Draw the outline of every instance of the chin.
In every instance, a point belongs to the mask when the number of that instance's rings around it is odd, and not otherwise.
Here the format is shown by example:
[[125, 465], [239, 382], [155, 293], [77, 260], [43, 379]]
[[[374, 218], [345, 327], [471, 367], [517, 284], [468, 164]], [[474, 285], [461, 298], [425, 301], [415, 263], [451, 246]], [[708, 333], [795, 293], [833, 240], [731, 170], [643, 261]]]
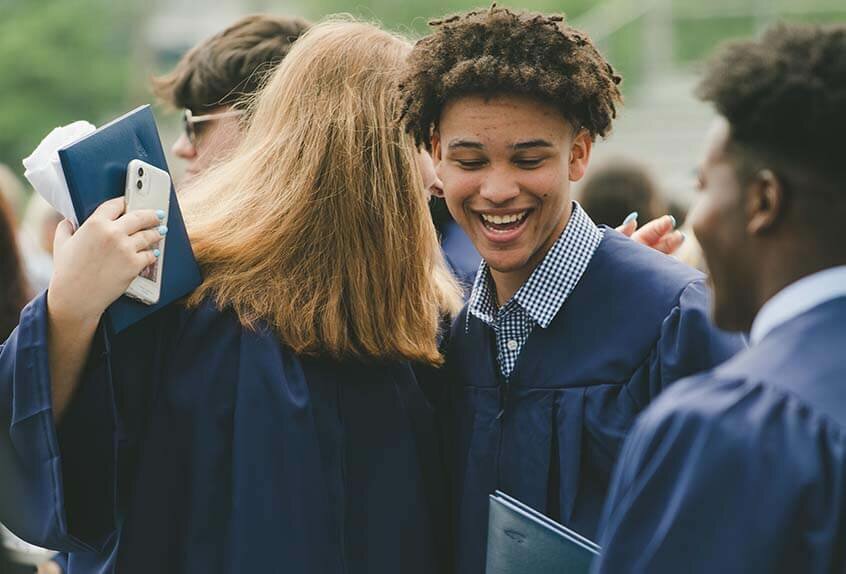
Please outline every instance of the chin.
[[488, 266], [492, 269], [500, 273], [509, 273], [521, 270], [528, 264], [528, 258], [521, 255], [508, 255], [495, 252], [489, 256], [482, 254]]

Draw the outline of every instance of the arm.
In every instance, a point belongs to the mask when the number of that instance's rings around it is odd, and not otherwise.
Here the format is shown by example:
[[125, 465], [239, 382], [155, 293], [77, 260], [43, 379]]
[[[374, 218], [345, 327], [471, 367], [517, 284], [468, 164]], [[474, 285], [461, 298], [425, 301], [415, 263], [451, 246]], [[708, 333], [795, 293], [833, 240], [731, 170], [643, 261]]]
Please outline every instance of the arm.
[[126, 290], [133, 278], [156, 259], [150, 248], [158, 242], [163, 234], [156, 227], [160, 220], [152, 210], [134, 211], [124, 215], [125, 204], [122, 197], [103, 203], [74, 234], [69, 221], [63, 221], [57, 229], [54, 247], [54, 272], [47, 294], [48, 322], [48, 347], [51, 383], [53, 416], [56, 421], [60, 420], [79, 382], [80, 376], [89, 354], [96, 329], [106, 308]]
[[[108, 368], [102, 354], [91, 353], [97, 323], [107, 305], [120, 295], [150, 255], [137, 250], [152, 243], [152, 233], [133, 230], [159, 218], [152, 212], [121, 216], [123, 199], [105, 202], [76, 233], [71, 235], [68, 223], [56, 232], [56, 266], [49, 294], [37, 297], [23, 310], [18, 327], [0, 349], [0, 510], [14, 532], [28, 541], [49, 548], [71, 551], [97, 551], [112, 532], [114, 520], [115, 454], [113, 404]], [[62, 419], [59, 433], [54, 422]]]

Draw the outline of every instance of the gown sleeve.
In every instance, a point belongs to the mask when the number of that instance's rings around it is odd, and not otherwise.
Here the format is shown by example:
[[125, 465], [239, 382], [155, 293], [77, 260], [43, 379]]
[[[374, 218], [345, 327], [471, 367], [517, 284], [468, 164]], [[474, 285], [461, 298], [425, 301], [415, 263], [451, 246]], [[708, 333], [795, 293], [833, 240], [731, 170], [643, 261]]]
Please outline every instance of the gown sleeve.
[[[818, 562], [812, 571], [831, 571], [831, 565], [822, 564], [832, 552], [826, 541], [837, 540], [839, 507], [837, 482], [843, 482], [836, 469], [843, 468], [843, 437], [790, 397], [742, 381], [716, 382], [705, 375], [681, 382], [662, 397], [637, 423], [625, 444], [614, 475], [600, 530], [602, 555], [594, 567], [594, 574], [629, 573], [732, 573], [808, 571], [808, 555]], [[824, 485], [810, 493], [809, 485], [816, 483]]]
[[[113, 539], [119, 512], [118, 477], [122, 468], [132, 464], [133, 439], [138, 430], [152, 385], [148, 383], [159, 360], [150, 341], [157, 320], [143, 321], [120, 336], [118, 345], [113, 347], [102, 326], [98, 330], [79, 385], [58, 427], [53, 422], [48, 352], [46, 291], [31, 302], [22, 312], [19, 325], [0, 350], [0, 449], [12, 452], [12, 462], [0, 469], [4, 488], [0, 492], [0, 508], [9, 508], [7, 526], [20, 537], [37, 545], [65, 552], [102, 552]], [[116, 396], [112, 370], [116, 365], [122, 387]], [[146, 339], [146, 347], [136, 347]], [[125, 409], [118, 414], [121, 401]]]
[[715, 328], [710, 320], [709, 294], [703, 279], [688, 284], [679, 295], [678, 301], [662, 322], [659, 337], [647, 360], [642, 367], [646, 374], [645, 381], [640, 372], [633, 377], [628, 389], [639, 409], [643, 409], [664, 390], [674, 382], [709, 370], [723, 363], [748, 346], [744, 335], [726, 332]]

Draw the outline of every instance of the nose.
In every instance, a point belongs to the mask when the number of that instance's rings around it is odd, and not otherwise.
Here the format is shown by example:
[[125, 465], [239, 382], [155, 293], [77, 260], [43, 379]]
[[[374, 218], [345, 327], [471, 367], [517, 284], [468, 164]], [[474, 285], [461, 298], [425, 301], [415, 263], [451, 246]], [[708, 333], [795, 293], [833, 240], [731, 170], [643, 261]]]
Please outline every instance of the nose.
[[191, 160], [197, 157], [197, 153], [196, 149], [185, 134], [183, 132], [170, 149], [174, 155], [184, 160]]
[[504, 204], [518, 196], [520, 192], [519, 186], [515, 180], [509, 178], [504, 174], [493, 172], [490, 176], [485, 178], [480, 187], [480, 196], [494, 204]]

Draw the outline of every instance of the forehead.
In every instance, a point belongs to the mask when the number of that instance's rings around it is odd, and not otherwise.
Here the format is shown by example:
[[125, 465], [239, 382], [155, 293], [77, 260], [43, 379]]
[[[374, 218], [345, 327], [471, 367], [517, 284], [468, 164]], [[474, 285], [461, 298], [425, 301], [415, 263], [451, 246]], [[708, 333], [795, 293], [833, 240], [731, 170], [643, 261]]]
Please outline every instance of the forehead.
[[443, 107], [439, 124], [439, 130], [443, 138], [448, 139], [453, 137], [470, 138], [492, 142], [512, 143], [517, 140], [536, 139], [540, 138], [557, 143], [570, 137], [572, 130], [569, 123], [555, 106], [531, 97], [516, 95], [500, 95], [489, 97], [469, 95], [451, 100]]

